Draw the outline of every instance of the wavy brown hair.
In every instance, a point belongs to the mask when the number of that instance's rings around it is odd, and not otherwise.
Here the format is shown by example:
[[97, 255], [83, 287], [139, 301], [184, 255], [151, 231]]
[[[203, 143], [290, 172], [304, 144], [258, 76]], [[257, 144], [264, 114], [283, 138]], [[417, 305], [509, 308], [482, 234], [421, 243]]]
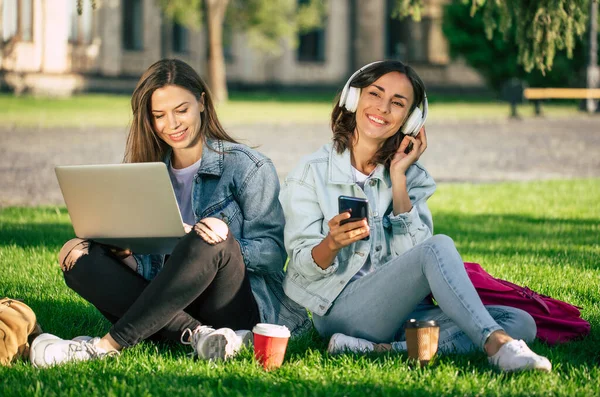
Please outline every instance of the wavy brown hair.
[[[369, 86], [382, 76], [391, 72], [399, 72], [407, 76], [413, 88], [414, 100], [409, 111], [409, 115], [416, 107], [422, 103], [425, 97], [425, 88], [424, 84], [418, 75], [410, 66], [406, 65], [399, 61], [382, 61], [367, 68], [353, 79], [350, 83], [350, 87], [356, 87], [361, 89]], [[356, 126], [356, 116], [354, 112], [350, 112], [346, 108], [339, 105], [340, 93], [336, 98], [336, 104], [332, 112], [331, 119], [331, 125], [333, 133], [333, 145], [335, 150], [340, 154], [346, 150], [352, 148]], [[405, 135], [399, 129], [395, 134], [386, 140], [370, 161], [373, 165], [380, 164], [384, 164], [388, 169], [392, 159]]]
[[124, 162], [130, 163], [162, 161], [170, 146], [159, 138], [154, 130], [151, 109], [151, 98], [155, 90], [168, 85], [175, 85], [190, 91], [195, 97], [199, 101], [204, 93], [204, 103], [205, 109], [200, 115], [201, 119], [200, 136], [204, 142], [208, 138], [224, 140], [237, 143], [232, 137], [227, 134], [218, 120], [211, 95], [206, 84], [191, 66], [179, 59], [162, 59], [149, 67], [141, 77], [132, 95], [131, 102], [133, 117], [126, 143]]

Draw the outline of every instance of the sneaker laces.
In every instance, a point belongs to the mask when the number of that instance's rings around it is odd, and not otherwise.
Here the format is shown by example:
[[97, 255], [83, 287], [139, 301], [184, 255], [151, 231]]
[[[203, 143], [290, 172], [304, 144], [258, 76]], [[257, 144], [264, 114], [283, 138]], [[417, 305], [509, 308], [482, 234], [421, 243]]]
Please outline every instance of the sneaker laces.
[[107, 351], [103, 349], [98, 348], [96, 344], [100, 339], [98, 338], [94, 338], [90, 340], [85, 340], [77, 341], [74, 343], [69, 344], [67, 355], [69, 359], [73, 358], [78, 359], [91, 359], [102, 358], [108, 356], [119, 355], [119, 352], [115, 350]]
[[209, 326], [200, 325], [193, 330], [186, 328], [182, 333], [180, 340], [182, 344], [187, 345], [191, 345], [194, 347], [194, 351], [191, 355], [197, 354], [196, 347], [199, 341], [202, 337], [211, 333], [215, 331], [215, 329]]

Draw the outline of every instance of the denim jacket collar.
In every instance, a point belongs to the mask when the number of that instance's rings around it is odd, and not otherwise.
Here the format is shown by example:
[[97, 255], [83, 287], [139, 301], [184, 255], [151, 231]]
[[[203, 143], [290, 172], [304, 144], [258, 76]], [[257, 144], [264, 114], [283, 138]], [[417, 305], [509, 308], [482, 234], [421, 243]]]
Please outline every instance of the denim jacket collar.
[[[330, 151], [329, 168], [329, 183], [351, 185], [355, 183], [355, 177], [351, 162], [351, 153], [349, 149], [344, 150], [340, 155], [336, 149], [332, 146]], [[385, 183], [388, 188], [392, 187], [389, 172], [383, 164], [378, 164], [372, 174], [371, 178], [379, 179]]]
[[[224, 160], [224, 146], [222, 140], [214, 140], [208, 139], [203, 142], [202, 159], [201, 164], [197, 174], [205, 174], [217, 176], [221, 176], [223, 172]], [[168, 167], [170, 165], [171, 161], [172, 148], [168, 148], [168, 149], [163, 160]]]

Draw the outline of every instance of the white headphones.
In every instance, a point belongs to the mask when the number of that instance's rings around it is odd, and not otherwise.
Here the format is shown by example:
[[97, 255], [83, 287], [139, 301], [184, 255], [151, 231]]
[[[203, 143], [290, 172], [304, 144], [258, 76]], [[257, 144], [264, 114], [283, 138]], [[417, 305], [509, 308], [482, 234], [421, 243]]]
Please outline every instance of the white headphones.
[[[356, 112], [361, 92], [360, 88], [349, 86], [355, 77], [371, 66], [385, 61], [375, 61], [364, 66], [354, 73], [348, 80], [344, 87], [340, 96], [339, 105], [340, 107], [344, 107], [351, 112]], [[399, 131], [406, 135], [416, 136], [416, 135], [425, 123], [428, 111], [428, 103], [426, 93], [424, 93], [424, 98], [422, 104], [423, 108], [422, 112], [418, 106], [413, 110]]]

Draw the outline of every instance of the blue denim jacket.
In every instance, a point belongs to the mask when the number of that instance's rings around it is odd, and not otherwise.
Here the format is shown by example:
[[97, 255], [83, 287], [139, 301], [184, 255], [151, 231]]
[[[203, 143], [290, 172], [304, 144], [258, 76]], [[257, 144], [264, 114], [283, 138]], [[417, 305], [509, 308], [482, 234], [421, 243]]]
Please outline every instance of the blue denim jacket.
[[[290, 259], [284, 283], [284, 290], [289, 297], [318, 315], [325, 315], [338, 295], [364, 265], [369, 256], [374, 269], [400, 255], [415, 245], [432, 236], [433, 226], [430, 212], [425, 201], [435, 192], [435, 182], [425, 169], [417, 162], [410, 166], [406, 173], [408, 193], [413, 207], [410, 212], [393, 215], [392, 188], [389, 172], [380, 163], [366, 181], [363, 189], [355, 183], [349, 149], [339, 155], [333, 148], [331, 144], [327, 144], [315, 153], [304, 158], [298, 166], [287, 176], [280, 197], [286, 219], [285, 234], [285, 245]], [[326, 269], [320, 268], [313, 260], [312, 249], [324, 239], [329, 232], [328, 221], [339, 213], [338, 202], [339, 195], [367, 198], [369, 202], [368, 222], [370, 227], [370, 240], [356, 242], [340, 250], [333, 263]]]
[[[260, 311], [262, 322], [285, 325], [296, 335], [312, 326], [305, 309], [289, 299], [283, 292], [282, 283], [284, 276], [283, 270], [286, 259], [286, 255], [283, 243], [284, 216], [278, 199], [279, 183], [275, 169], [270, 159], [244, 145], [217, 140], [211, 140], [204, 144], [201, 165], [195, 177], [192, 192], [192, 200], [196, 221], [208, 217], [216, 217], [228, 224], [230, 231], [239, 243], [248, 272], [252, 289]], [[138, 273], [148, 280], [153, 279], [162, 268], [165, 258], [161, 255], [135, 255], [138, 265]], [[171, 153], [168, 153], [164, 160], [169, 165]]]

